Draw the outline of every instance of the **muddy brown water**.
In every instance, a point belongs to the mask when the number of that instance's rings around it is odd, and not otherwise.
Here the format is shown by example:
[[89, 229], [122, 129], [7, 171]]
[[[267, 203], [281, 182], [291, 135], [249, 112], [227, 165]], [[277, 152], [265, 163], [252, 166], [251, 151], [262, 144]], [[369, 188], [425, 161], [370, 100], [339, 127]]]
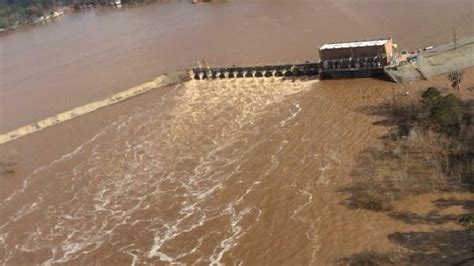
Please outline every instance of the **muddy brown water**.
[[197, 60], [206, 59], [211, 65], [255, 64], [285, 62], [303, 62], [307, 60], [317, 60], [317, 48], [325, 42], [393, 36], [401, 48], [420, 48], [446, 41], [450, 38], [454, 27], [459, 35], [474, 33], [473, 3], [468, 0], [448, 0], [420, 1], [398, 0], [387, 2], [372, 0], [357, 1], [301, 0], [297, 1], [279, 0], [267, 0], [259, 1], [245, 0], [193, 5], [186, 1], [160, 1], [152, 5], [120, 9], [102, 8], [86, 10], [66, 16], [60, 21], [20, 30], [0, 38], [0, 132], [7, 131], [106, 96], [152, 79], [159, 74], [179, 68], [192, 66]]
[[355, 230], [349, 222], [355, 216], [339, 204], [340, 197], [333, 190], [350, 180], [348, 171], [353, 163], [351, 158], [370, 141], [383, 132], [383, 128], [370, 128], [371, 118], [355, 112], [352, 108], [380, 100], [385, 91], [373, 87], [384, 82], [364, 80], [350, 88], [338, 80], [329, 86], [317, 81], [255, 80], [191, 82], [131, 115], [122, 117], [104, 128], [86, 142], [54, 161], [42, 166], [26, 177], [23, 183], [1, 203], [2, 215], [1, 219], [3, 247], [2, 256], [9, 265], [32, 262], [53, 263], [89, 263], [93, 261], [131, 263], [240, 263], [315, 263], [324, 257], [338, 256], [331, 249], [340, 245], [340, 229], [355, 239], [346, 245], [364, 245], [368, 239], [361, 229]]
[[[172, 264], [310, 264], [314, 265], [339, 264], [339, 258], [367, 249], [385, 251], [393, 247], [385, 235], [401, 230], [413, 230], [419, 227], [391, 219], [384, 214], [346, 208], [343, 202], [348, 196], [339, 189], [351, 183], [357, 156], [386, 132], [388, 128], [372, 124], [384, 118], [365, 114], [359, 108], [379, 104], [392, 95], [409, 91], [412, 95], [429, 84], [448, 84], [445, 79], [401, 85], [369, 79], [328, 81], [308, 80], [284, 80], [271, 78], [201, 82], [195, 81], [142, 96], [0, 147], [2, 155], [11, 154], [18, 163], [15, 175], [1, 176], [0, 215], [0, 263], [8, 265], [39, 264]], [[274, 62], [316, 58], [316, 47], [327, 39], [350, 39], [391, 34], [405, 46], [423, 46], [449, 38], [453, 22], [462, 31], [471, 31], [472, 3], [465, 1], [395, 1], [383, 4], [378, 1], [231, 1], [218, 4], [191, 5], [186, 2], [168, 2], [118, 11], [99, 9], [74, 14], [57, 23], [20, 31], [0, 38], [2, 46], [2, 127], [9, 128], [142, 82], [158, 74], [203, 58], [215, 64]], [[418, 199], [415, 207], [406, 202], [407, 208], [426, 210], [433, 196]], [[441, 12], [445, 13], [436, 22], [430, 18]], [[466, 74], [468, 82], [473, 82], [472, 70]], [[433, 229], [425, 224], [423, 230]]]

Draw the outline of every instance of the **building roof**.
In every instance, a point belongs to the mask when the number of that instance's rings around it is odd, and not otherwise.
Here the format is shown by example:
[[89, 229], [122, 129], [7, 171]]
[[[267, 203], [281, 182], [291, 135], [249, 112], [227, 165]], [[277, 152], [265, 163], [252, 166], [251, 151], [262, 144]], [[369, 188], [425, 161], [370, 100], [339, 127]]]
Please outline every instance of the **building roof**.
[[386, 44], [390, 39], [382, 39], [384, 40], [380, 40], [360, 41], [350, 42], [340, 43], [324, 44], [320, 49], [320, 50], [331, 49], [350, 48], [364, 47], [371, 46], [382, 46]]

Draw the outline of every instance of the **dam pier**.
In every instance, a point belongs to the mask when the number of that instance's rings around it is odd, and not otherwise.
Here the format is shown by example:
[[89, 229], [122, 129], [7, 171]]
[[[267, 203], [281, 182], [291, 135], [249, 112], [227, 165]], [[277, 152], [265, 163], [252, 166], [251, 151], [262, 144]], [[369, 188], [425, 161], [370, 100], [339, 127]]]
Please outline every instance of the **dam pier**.
[[73, 109], [21, 127], [4, 133], [0, 133], [0, 145], [46, 128], [128, 99], [160, 87], [179, 85], [190, 80], [203, 80], [259, 78], [311, 78], [328, 79], [369, 77], [378, 76], [397, 83], [401, 83], [414, 80], [427, 79], [432, 76], [444, 74], [474, 66], [474, 35], [457, 40], [456, 46], [450, 43], [408, 54], [393, 52], [396, 47], [391, 38], [350, 42], [325, 44], [319, 50], [319, 62], [307, 62], [299, 64], [276, 64], [257, 66], [242, 66], [220, 67], [199, 66], [193, 68], [161, 75], [152, 81], [134, 87], [101, 100], [77, 107]]
[[193, 68], [192, 73], [195, 80], [219, 79], [234, 78], [250, 78], [273, 77], [292, 77], [311, 76], [315, 76], [319, 74], [319, 63], [308, 63], [310, 62], [302, 64], [267, 65], [261, 66], [222, 67], [212, 68]]
[[326, 44], [319, 48], [319, 54], [320, 60], [317, 62], [308, 62], [301, 64], [284, 64], [278, 65], [244, 66], [220, 67], [213, 68], [207, 67], [201, 67], [193, 68], [192, 73], [192, 78], [196, 80], [239, 78], [285, 77], [319, 76], [321, 78], [340, 78], [363, 77], [370, 77], [376, 75], [384, 75], [384, 67], [388, 65], [393, 57], [393, 43], [391, 38], [373, 40]]
[[392, 38], [383, 38], [379, 39], [325, 44], [319, 48], [319, 61], [308, 62], [300, 64], [292, 64], [249, 66], [215, 67], [194, 67], [191, 72], [191, 79], [198, 80], [244, 78], [287, 77], [317, 77], [321, 79], [359, 78], [366, 77], [380, 77], [398, 83], [424, 79], [437, 75], [449, 73], [473, 66], [474, 58], [474, 36], [467, 36], [459, 39], [455, 42], [451, 42], [437, 46], [431, 46], [426, 48], [407, 51], [396, 52], [397, 45], [393, 43]]

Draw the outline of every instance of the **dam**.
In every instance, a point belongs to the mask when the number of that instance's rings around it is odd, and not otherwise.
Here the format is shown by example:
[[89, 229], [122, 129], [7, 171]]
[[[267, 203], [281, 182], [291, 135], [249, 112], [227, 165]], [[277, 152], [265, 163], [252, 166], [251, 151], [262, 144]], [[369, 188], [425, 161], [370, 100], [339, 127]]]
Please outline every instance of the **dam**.
[[315, 76], [319, 74], [319, 63], [308, 63], [303, 64], [266, 65], [262, 66], [223, 67], [211, 68], [193, 68], [193, 78], [196, 80], [216, 79], [235, 78], [249, 78], [272, 77], [292, 77], [311, 76]]
[[[433, 196], [416, 198], [415, 206], [406, 201], [397, 210], [401, 214], [411, 211], [420, 215], [399, 220], [387, 213], [355, 210], [344, 204], [351, 195], [343, 191], [356, 179], [349, 176], [356, 166], [359, 154], [383, 140], [376, 139], [391, 128], [384, 121], [385, 115], [368, 115], [368, 107], [379, 106], [396, 94], [405, 99], [412, 98], [425, 82], [400, 85], [373, 79], [321, 80], [317, 76], [189, 80], [195, 62], [204, 59], [213, 67], [319, 63], [318, 48], [326, 42], [352, 40], [390, 35], [404, 48], [428, 47], [448, 40], [454, 25], [460, 36], [472, 32], [472, 0], [394, 1], [342, 1], [304, 0], [217, 1], [209, 4], [193, 5], [187, 1], [161, 1], [121, 8], [89, 8], [64, 17], [60, 22], [20, 30], [0, 38], [2, 57], [0, 134], [31, 124], [24, 132], [37, 127], [42, 130], [0, 145], [0, 154], [14, 164], [15, 173], [1, 177], [0, 196], [0, 265], [61, 264], [121, 264], [322, 265], [343, 264], [342, 258], [367, 249], [377, 254], [401, 249], [428, 257], [436, 257], [446, 250], [469, 255], [470, 249], [455, 249], [443, 240], [450, 239], [447, 231], [459, 225], [450, 218], [447, 224], [407, 223], [410, 218], [426, 218], [437, 211], [444, 219], [461, 212], [462, 206], [451, 206], [458, 201], [445, 194], [447, 201], [439, 202], [447, 209], [436, 209]], [[156, 80], [158, 75], [184, 69], [186, 78]], [[418, 249], [428, 239], [440, 240], [440, 245], [425, 245], [431, 252]], [[396, 236], [411, 245], [391, 242], [387, 236], [397, 232]], [[448, 86], [446, 78], [439, 77], [428, 83]], [[473, 70], [466, 75], [466, 85], [474, 84]], [[433, 64], [437, 71], [440, 67], [436, 57]]]
[[433, 76], [448, 73], [473, 66], [474, 58], [474, 36], [468, 36], [458, 40], [456, 47], [450, 42], [409, 56], [393, 52], [396, 47], [391, 38], [326, 44], [319, 48], [320, 60], [316, 62], [307, 62], [300, 64], [277, 64], [254, 66], [211, 67], [202, 65], [191, 69], [173, 72], [156, 77], [153, 81], [136, 86], [98, 101], [93, 102], [21, 127], [4, 133], [0, 133], [0, 144], [6, 143], [49, 127], [125, 100], [161, 87], [181, 84], [191, 80], [203, 81], [208, 80], [240, 79], [253, 78], [269, 78], [273, 77], [295, 79], [316, 78], [323, 79], [373, 77], [381, 77], [396, 83], [408, 82], [414, 80], [427, 79]]
[[326, 78], [340, 78], [371, 77], [377, 75], [385, 75], [384, 67], [390, 64], [393, 57], [393, 50], [396, 46], [393, 42], [391, 38], [380, 38], [380, 39], [333, 43], [324, 44], [319, 50], [320, 61], [316, 62], [308, 62], [301, 64], [284, 64], [278, 65], [244, 66], [220, 67], [213, 68], [209, 67], [197, 67], [192, 70], [192, 78], [197, 80], [236, 78], [253, 78], [276, 77], [291, 77], [318, 76], [323, 79]]
[[401, 52], [395, 51], [397, 45], [393, 43], [392, 38], [385, 38], [347, 42], [331, 43], [325, 44], [319, 48], [319, 61], [307, 62], [300, 64], [291, 64], [252, 66], [212, 67], [196, 67], [192, 69], [191, 78], [195, 80], [245, 78], [257, 78], [280, 77], [286, 78], [307, 77], [317, 77], [322, 80], [327, 79], [361, 78], [366, 77], [378, 77], [398, 83], [408, 82], [415, 80], [428, 79], [434, 76], [458, 71], [472, 66], [474, 61], [474, 36], [466, 36], [437, 46], [433, 46], [422, 49], [402, 50]]
[[304, 78], [310, 77], [329, 78], [368, 77], [378, 74], [384, 74], [383, 70], [392, 58], [393, 52], [392, 48], [393, 44], [391, 38], [375, 40], [325, 44], [319, 50], [321, 60], [317, 62], [307, 62], [300, 64], [289, 64], [254, 66], [237, 66], [212, 68], [208, 67], [195, 67], [190, 72], [189, 78], [184, 70], [158, 76], [155, 80], [132, 88], [99, 101], [93, 102], [24, 126], [0, 135], [0, 144], [6, 143], [57, 124], [128, 99], [147, 92], [153, 89], [173, 85], [178, 85], [190, 79], [199, 80], [278, 77], [285, 78]]

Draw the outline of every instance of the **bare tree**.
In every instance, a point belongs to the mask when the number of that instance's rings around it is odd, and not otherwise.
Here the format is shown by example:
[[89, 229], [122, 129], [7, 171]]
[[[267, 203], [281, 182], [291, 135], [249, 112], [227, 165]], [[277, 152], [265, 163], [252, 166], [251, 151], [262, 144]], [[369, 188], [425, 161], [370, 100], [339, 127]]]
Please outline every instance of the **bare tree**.
[[461, 70], [457, 70], [448, 75], [448, 79], [451, 81], [451, 85], [453, 89], [455, 89], [460, 90], [463, 76], [464, 72]]

